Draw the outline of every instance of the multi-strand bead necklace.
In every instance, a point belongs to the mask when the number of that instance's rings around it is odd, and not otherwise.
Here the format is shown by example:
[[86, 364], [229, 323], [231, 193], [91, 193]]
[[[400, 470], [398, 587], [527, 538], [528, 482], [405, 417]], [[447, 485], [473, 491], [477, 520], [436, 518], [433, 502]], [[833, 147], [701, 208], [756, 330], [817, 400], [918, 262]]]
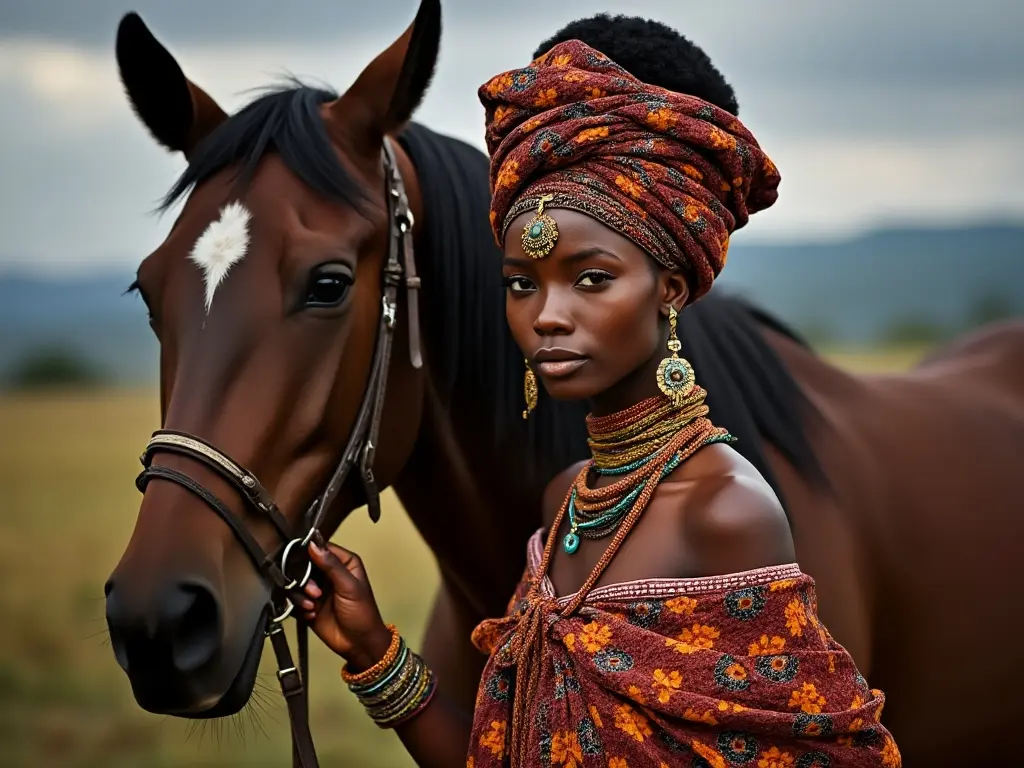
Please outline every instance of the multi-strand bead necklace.
[[[725, 430], [714, 426], [707, 418], [706, 391], [695, 385], [692, 391], [678, 407], [668, 397], [658, 396], [647, 399], [626, 410], [604, 417], [587, 416], [589, 443], [593, 457], [577, 476], [562, 510], [568, 517], [570, 527], [562, 542], [564, 551], [570, 555], [578, 549], [581, 537], [600, 539], [619, 529], [631, 511], [640, 512], [647, 504], [657, 484], [699, 448], [712, 442], [729, 442], [735, 439]], [[623, 476], [605, 487], [590, 488], [587, 482], [591, 470], [598, 476]]]

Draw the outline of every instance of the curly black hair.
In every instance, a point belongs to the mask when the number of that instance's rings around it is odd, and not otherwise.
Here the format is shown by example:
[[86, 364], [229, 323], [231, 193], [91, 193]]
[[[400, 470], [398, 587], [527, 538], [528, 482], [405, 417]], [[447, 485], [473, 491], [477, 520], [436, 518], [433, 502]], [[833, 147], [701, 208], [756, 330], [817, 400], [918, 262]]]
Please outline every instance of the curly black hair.
[[738, 116], [739, 106], [733, 89], [703, 50], [681, 34], [662, 23], [644, 18], [604, 13], [571, 22], [539, 46], [534, 55], [535, 59], [559, 43], [576, 39], [603, 53], [641, 81], [673, 91], [698, 97]]

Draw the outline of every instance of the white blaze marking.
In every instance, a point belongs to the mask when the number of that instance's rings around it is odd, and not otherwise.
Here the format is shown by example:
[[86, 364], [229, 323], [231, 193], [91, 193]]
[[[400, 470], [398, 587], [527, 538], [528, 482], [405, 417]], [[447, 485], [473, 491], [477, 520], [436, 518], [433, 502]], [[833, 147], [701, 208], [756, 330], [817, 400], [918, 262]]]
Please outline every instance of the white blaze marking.
[[240, 203], [236, 201], [228, 204], [221, 209], [220, 217], [212, 222], [197, 240], [192, 249], [189, 258], [202, 269], [205, 283], [205, 304], [207, 315], [210, 310], [215, 291], [227, 275], [231, 267], [242, 259], [246, 254], [249, 242], [249, 232], [248, 225], [251, 218], [250, 212]]

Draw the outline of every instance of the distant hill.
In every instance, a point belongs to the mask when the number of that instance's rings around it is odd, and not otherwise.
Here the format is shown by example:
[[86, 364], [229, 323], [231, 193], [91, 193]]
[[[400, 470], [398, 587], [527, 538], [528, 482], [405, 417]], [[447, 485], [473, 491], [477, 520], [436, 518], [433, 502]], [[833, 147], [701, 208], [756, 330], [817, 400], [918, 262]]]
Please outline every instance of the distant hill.
[[720, 283], [744, 294], [796, 326], [841, 341], [864, 343], [876, 341], [895, 325], [909, 323], [931, 324], [951, 334], [974, 325], [978, 319], [998, 310], [1024, 316], [1024, 226], [993, 225], [964, 228], [882, 230], [844, 242], [821, 244], [774, 245], [734, 245]]
[[[1024, 226], [995, 225], [964, 228], [880, 230], [845, 242], [785, 245], [744, 245], [742, 232], [736, 236], [721, 286], [744, 295], [816, 339], [867, 344], [904, 327], [949, 336], [997, 314], [1024, 315]], [[130, 382], [151, 381], [157, 373], [158, 353], [140, 298], [123, 294], [133, 275], [128, 271], [69, 281], [0, 273], [0, 378], [6, 377], [14, 364], [35, 348], [58, 344], [76, 351], [118, 379]]]
[[67, 280], [20, 276], [0, 276], [0, 380], [6, 379], [14, 365], [32, 351], [44, 347], [59, 347], [75, 351], [94, 363], [111, 377], [126, 382], [146, 382], [155, 378], [158, 364], [158, 347], [147, 322], [144, 304], [138, 296], [122, 295], [134, 276], [129, 271], [122, 274]]

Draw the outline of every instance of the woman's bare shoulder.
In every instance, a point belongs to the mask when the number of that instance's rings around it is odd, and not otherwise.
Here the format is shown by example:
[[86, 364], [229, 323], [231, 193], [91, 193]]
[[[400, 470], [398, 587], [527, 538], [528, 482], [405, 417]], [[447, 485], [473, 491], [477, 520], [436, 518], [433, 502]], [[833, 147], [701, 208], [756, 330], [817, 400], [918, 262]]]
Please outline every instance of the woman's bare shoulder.
[[698, 559], [691, 567], [708, 575], [730, 573], [795, 562], [796, 557], [790, 527], [783, 507], [769, 484], [746, 459], [726, 445], [712, 445], [692, 457], [701, 460], [673, 475], [673, 484], [687, 488], [678, 512], [689, 555]]

